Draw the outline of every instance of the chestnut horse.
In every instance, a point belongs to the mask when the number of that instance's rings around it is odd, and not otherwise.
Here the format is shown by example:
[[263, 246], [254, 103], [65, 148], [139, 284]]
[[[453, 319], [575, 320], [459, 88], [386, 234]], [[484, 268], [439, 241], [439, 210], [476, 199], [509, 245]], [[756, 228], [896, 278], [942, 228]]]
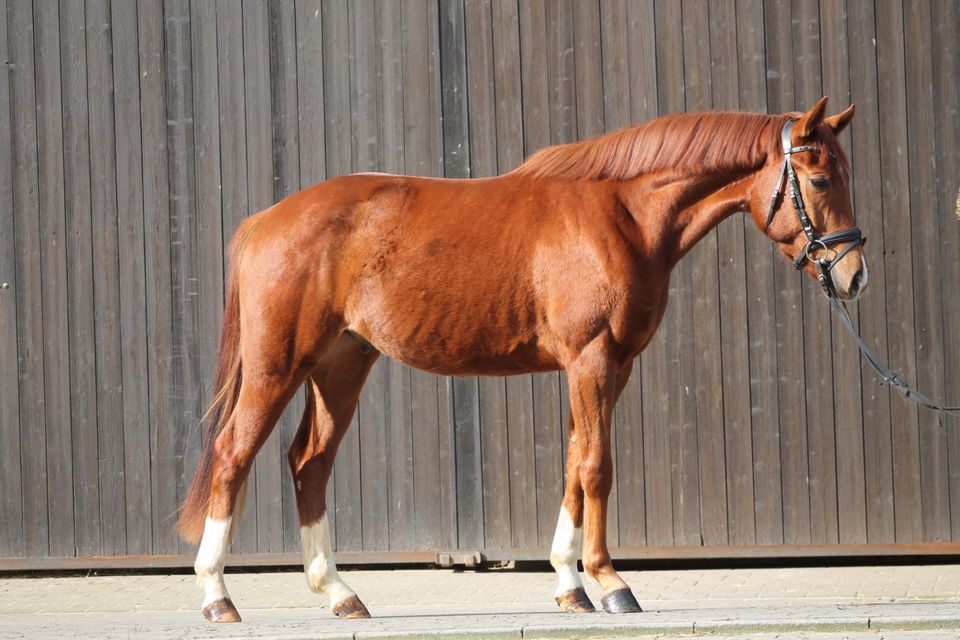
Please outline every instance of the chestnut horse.
[[[634, 359], [650, 341], [665, 311], [670, 271], [699, 239], [733, 213], [745, 210], [786, 256], [809, 255], [803, 267], [816, 279], [830, 252], [833, 295], [852, 300], [866, 285], [866, 268], [859, 241], [839, 255], [809, 234], [843, 235], [853, 225], [846, 158], [835, 137], [852, 118], [853, 108], [825, 118], [825, 98], [805, 114], [705, 113], [667, 116], [583, 142], [542, 149], [514, 171], [495, 178], [464, 180], [361, 174], [335, 178], [299, 192], [242, 222], [232, 241], [230, 275], [213, 403], [199, 465], [177, 525], [183, 538], [200, 543], [195, 569], [204, 592], [203, 615], [210, 621], [240, 620], [224, 584], [223, 565], [244, 484], [255, 456], [294, 393], [305, 384], [309, 401], [289, 454], [301, 527], [304, 564], [310, 588], [329, 596], [333, 613], [343, 617], [367, 617], [366, 607], [336, 572], [326, 516], [325, 491], [338, 445], [351, 422], [365, 378], [380, 352], [415, 368], [446, 375], [504, 375], [565, 369], [568, 375], [571, 418], [565, 488], [550, 559], [560, 578], [555, 597], [562, 610], [580, 612], [595, 610], [583, 589], [576, 562], [581, 551], [585, 572], [600, 584], [603, 608], [611, 612], [641, 611], [632, 593], [612, 566], [606, 540], [607, 502], [612, 482], [610, 439], [612, 409], [629, 376]], [[806, 204], [809, 227], [793, 216], [783, 187], [786, 174]]]

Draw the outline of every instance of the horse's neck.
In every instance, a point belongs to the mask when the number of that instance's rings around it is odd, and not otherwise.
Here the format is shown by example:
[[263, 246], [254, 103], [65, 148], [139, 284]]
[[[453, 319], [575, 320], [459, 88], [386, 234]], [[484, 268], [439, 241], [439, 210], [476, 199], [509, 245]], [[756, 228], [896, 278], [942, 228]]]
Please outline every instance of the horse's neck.
[[621, 187], [621, 196], [636, 220], [641, 234], [648, 239], [654, 238], [665, 253], [666, 260], [672, 265], [679, 261], [694, 245], [721, 222], [734, 213], [747, 210], [751, 187], [756, 174], [754, 169], [722, 175], [703, 174], [680, 177], [674, 180], [645, 176]]

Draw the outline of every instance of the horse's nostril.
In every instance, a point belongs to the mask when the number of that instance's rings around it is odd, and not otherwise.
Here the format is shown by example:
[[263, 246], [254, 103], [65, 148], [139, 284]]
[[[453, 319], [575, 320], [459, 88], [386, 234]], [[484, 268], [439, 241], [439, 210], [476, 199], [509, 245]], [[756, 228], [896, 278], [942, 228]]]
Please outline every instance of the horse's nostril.
[[859, 293], [863, 278], [863, 269], [857, 271], [852, 280], [848, 293], [851, 297], [855, 297]]

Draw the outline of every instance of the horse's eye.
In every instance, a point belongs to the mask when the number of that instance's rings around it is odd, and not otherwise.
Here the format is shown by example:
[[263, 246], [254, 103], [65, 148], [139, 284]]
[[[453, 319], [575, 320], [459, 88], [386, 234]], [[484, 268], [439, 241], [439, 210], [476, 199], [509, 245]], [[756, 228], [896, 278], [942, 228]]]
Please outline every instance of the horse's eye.
[[828, 188], [830, 183], [828, 179], [823, 177], [815, 177], [810, 179], [810, 182], [812, 186], [819, 190], [824, 190]]

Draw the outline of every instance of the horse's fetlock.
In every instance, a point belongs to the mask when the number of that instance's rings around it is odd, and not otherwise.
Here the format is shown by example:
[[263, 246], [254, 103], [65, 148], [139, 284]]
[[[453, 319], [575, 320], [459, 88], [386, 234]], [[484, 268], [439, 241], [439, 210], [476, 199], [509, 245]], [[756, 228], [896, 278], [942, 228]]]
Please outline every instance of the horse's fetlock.
[[204, 558], [198, 557], [195, 562], [193, 567], [196, 575], [199, 581], [206, 577], [216, 574], [218, 571], [218, 566], [214, 563]]
[[592, 578], [599, 580], [600, 576], [610, 573], [614, 573], [611, 559], [608, 553], [602, 553], [583, 558], [584, 571]]

